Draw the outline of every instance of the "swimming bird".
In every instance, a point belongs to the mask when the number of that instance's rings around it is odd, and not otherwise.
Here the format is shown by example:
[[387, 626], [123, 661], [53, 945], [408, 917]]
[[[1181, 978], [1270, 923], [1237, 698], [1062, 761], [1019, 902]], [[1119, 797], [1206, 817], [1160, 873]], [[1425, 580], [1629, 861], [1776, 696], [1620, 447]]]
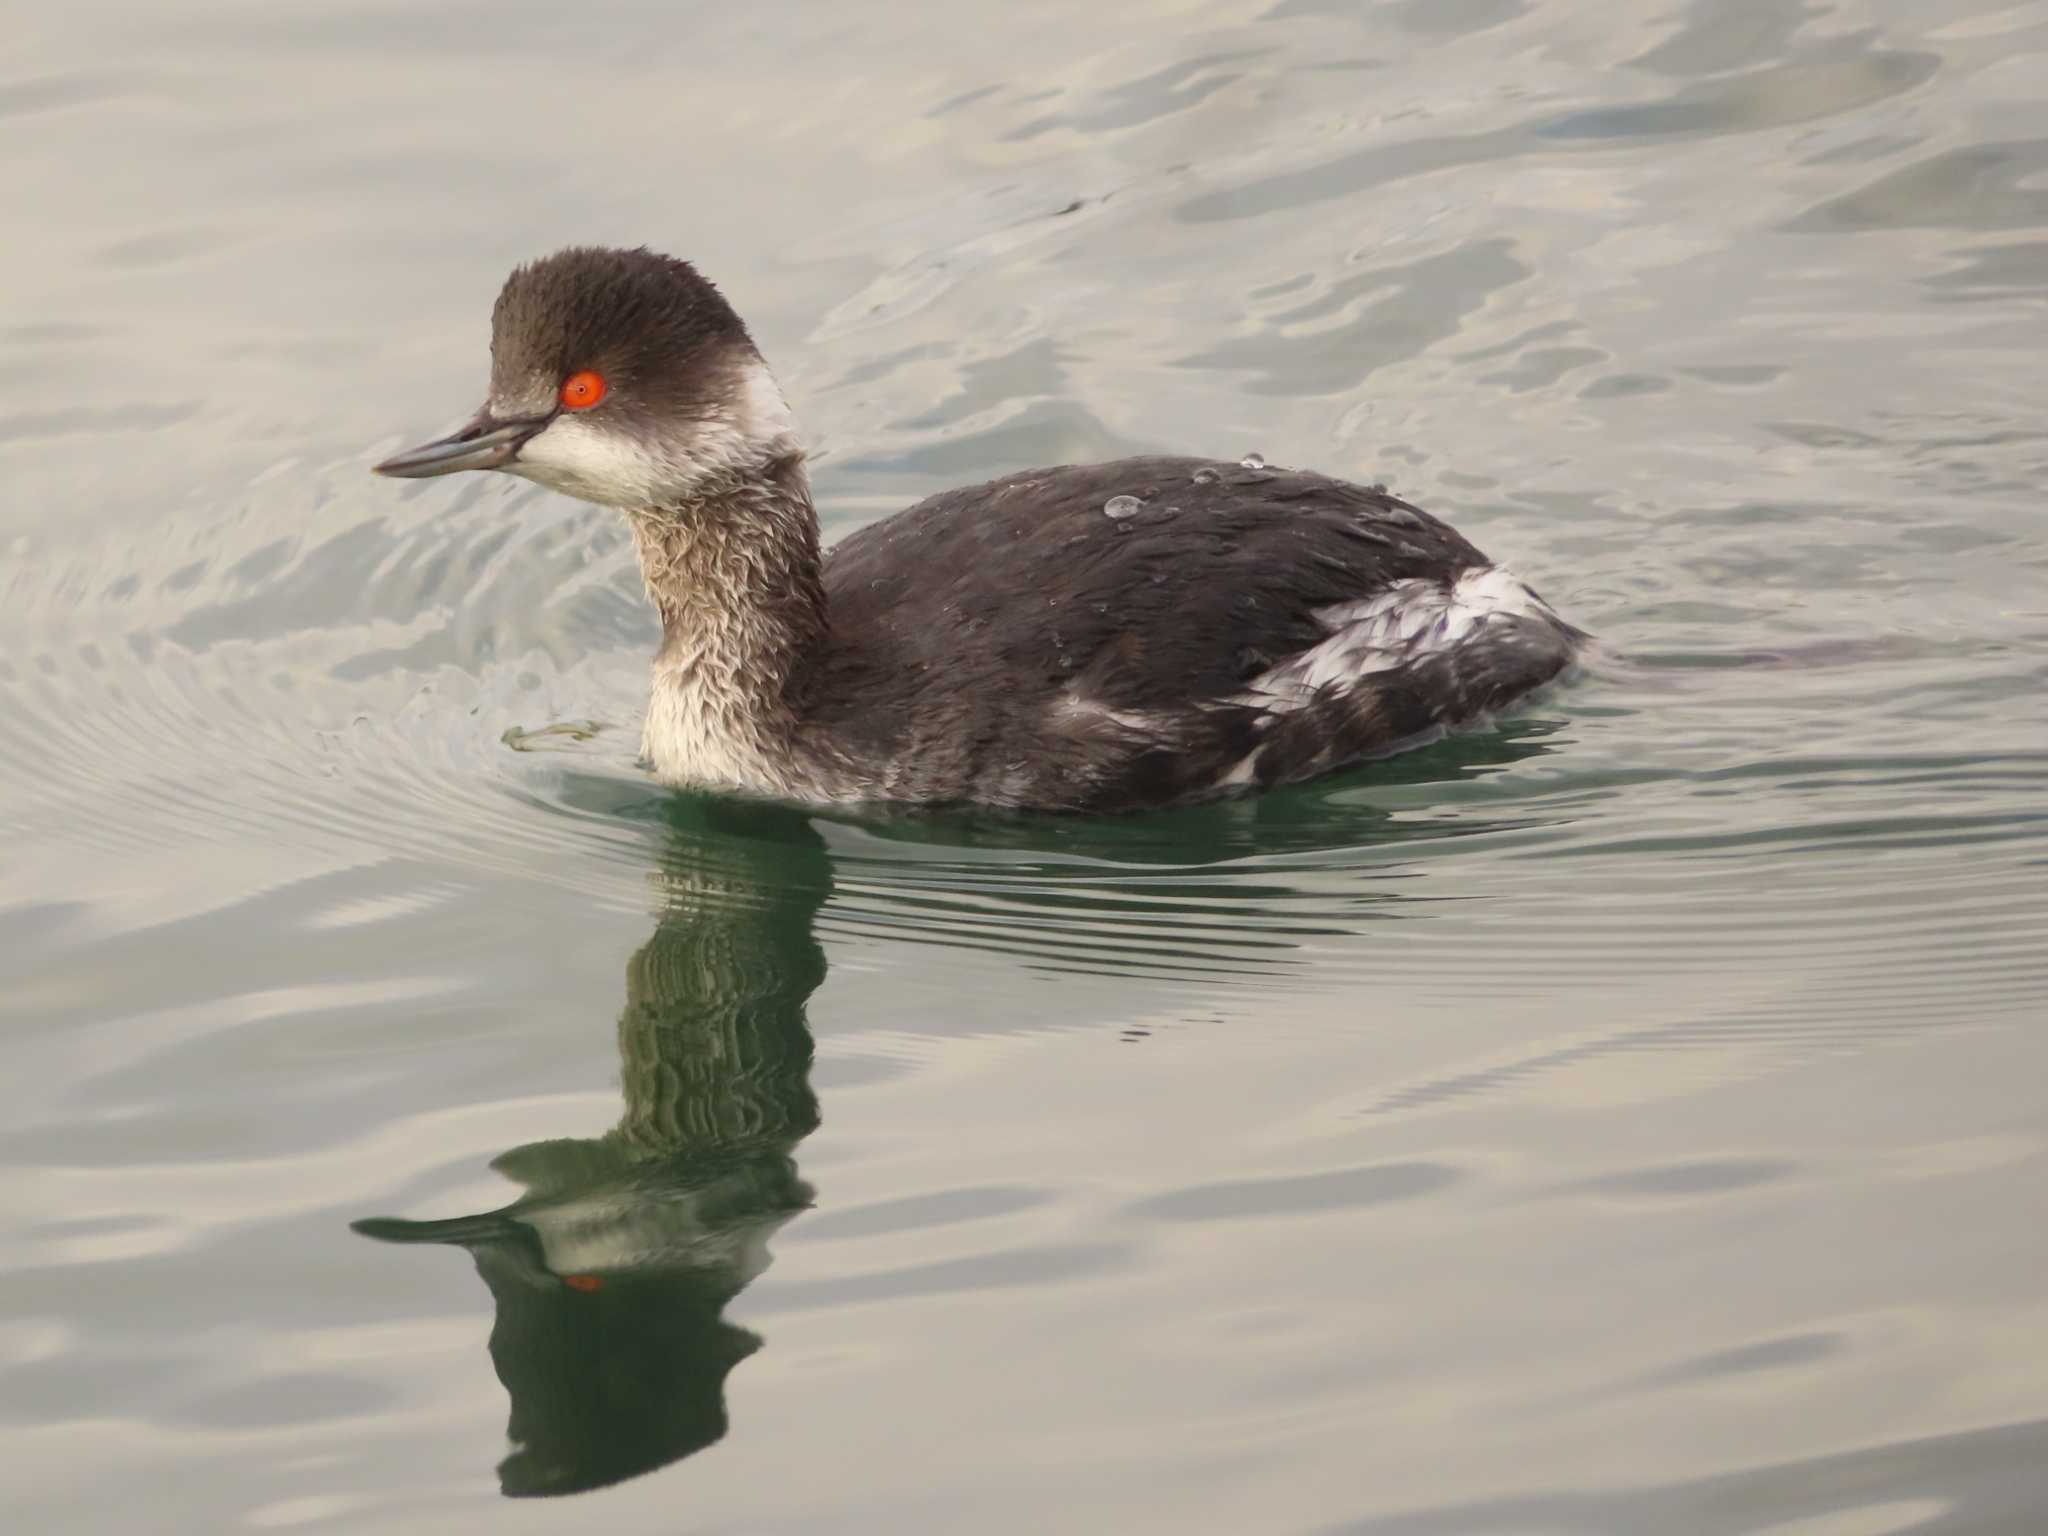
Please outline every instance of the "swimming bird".
[[1503, 710], [1567, 670], [1585, 637], [1524, 584], [1439, 520], [1380, 488], [1244, 460], [1150, 457], [1031, 470], [939, 494], [822, 550], [802, 443], [783, 394], [734, 308], [691, 264], [651, 251], [574, 247], [515, 269], [493, 307], [489, 398], [467, 426], [374, 466], [392, 477], [496, 469], [624, 512], [662, 629], [642, 742], [647, 765], [667, 783], [823, 805], [875, 800], [1102, 813], [1198, 801], [1293, 782], [1420, 743]]

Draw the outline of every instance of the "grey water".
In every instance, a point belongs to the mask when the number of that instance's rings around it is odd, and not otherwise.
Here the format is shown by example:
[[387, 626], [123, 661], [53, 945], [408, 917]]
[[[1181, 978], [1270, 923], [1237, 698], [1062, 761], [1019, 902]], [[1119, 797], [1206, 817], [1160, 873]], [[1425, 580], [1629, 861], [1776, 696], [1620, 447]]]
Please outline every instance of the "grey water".
[[[0, 128], [0, 1505], [17, 1531], [1197, 1532], [1377, 1536], [1980, 1536], [2048, 1526], [2048, 0], [1147, 0], [1099, 5], [477, 3], [7, 0]], [[646, 243], [696, 259], [746, 315], [809, 433], [828, 537], [949, 486], [1027, 466], [1159, 449], [1303, 465], [1392, 488], [1449, 518], [1602, 642], [1584, 678], [1486, 730], [1268, 798], [1118, 822], [802, 813], [662, 793], [633, 763], [652, 624], [616, 517], [500, 478], [394, 486], [365, 466], [466, 414], [481, 396], [490, 298], [512, 262], [569, 243]]]

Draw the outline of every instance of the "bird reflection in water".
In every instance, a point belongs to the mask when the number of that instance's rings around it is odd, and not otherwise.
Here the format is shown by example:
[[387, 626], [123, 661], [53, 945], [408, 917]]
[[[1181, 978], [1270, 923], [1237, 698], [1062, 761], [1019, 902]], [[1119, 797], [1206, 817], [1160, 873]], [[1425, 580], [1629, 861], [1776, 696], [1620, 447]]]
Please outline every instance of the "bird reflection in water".
[[824, 845], [803, 817], [777, 807], [685, 802], [675, 805], [661, 877], [665, 903], [655, 933], [630, 960], [618, 1035], [624, 1115], [604, 1136], [539, 1142], [506, 1151], [492, 1166], [526, 1189], [521, 1198], [495, 1211], [426, 1222], [377, 1217], [353, 1223], [359, 1233], [389, 1242], [454, 1244], [468, 1250], [496, 1305], [489, 1354], [510, 1398], [509, 1451], [497, 1469], [506, 1496], [558, 1495], [605, 1486], [687, 1457], [725, 1434], [724, 1378], [763, 1341], [722, 1318], [723, 1308], [769, 1264], [768, 1238], [812, 1199], [793, 1154], [820, 1119], [808, 1078], [814, 1052], [805, 1007], [827, 968], [811, 926], [831, 878]]
[[[503, 1492], [517, 1497], [599, 1488], [677, 1461], [725, 1434], [724, 1378], [763, 1341], [722, 1319], [723, 1308], [768, 1265], [767, 1239], [812, 1199], [794, 1164], [795, 1147], [818, 1125], [806, 1004], [827, 970], [813, 927], [832, 880], [832, 859], [811, 821], [785, 807], [695, 798], [667, 800], [661, 914], [654, 934], [631, 959], [618, 1031], [624, 1115], [603, 1137], [539, 1142], [504, 1153], [492, 1165], [527, 1190], [497, 1211], [433, 1221], [363, 1219], [355, 1230], [388, 1242], [453, 1244], [468, 1249], [497, 1307], [490, 1355], [511, 1399], [510, 1452], [498, 1466]], [[1130, 823], [916, 817], [868, 820], [867, 829], [939, 855], [892, 862], [888, 877], [927, 922], [966, 889], [962, 924], [940, 924], [947, 943], [982, 944], [1006, 956], [1038, 944], [1042, 961], [1096, 963], [1104, 942], [1089, 931], [1110, 910], [1119, 972], [1199, 964], [1200, 975], [1266, 976], [1301, 962], [1304, 940], [1343, 931], [1360, 901], [1401, 899], [1399, 887], [1352, 889], [1341, 914], [1305, 916], [1284, 901], [1315, 851], [1353, 861], [1382, 842], [1459, 835], [1530, 822], [1476, 816], [1398, 821], [1359, 796], [1370, 789], [1469, 779], [1545, 751], [1554, 726], [1525, 721], [1287, 795], [1204, 806]], [[1032, 852], [1000, 894], [1020, 919], [1009, 925], [990, 920], [988, 863], [956, 864], [943, 856], [952, 843]], [[1174, 880], [1103, 881], [1103, 859], [1176, 871]], [[1293, 854], [1285, 876], [1241, 863], [1245, 854]], [[1075, 884], [1055, 866], [1068, 849], [1091, 860]], [[1191, 892], [1221, 921], [1187, 926]]]

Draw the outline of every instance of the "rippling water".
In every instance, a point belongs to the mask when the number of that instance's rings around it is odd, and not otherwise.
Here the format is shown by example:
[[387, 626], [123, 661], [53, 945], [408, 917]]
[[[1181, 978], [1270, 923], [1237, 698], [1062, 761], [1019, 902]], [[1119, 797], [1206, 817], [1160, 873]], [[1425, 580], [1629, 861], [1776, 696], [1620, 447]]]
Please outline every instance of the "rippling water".
[[[231, 3], [161, 7], [8, 7], [0, 445], [0, 1400], [11, 1529], [1163, 1531], [1778, 1536], [2033, 1532], [2048, 1524], [2048, 1306], [2042, 1295], [2048, 990], [2048, 2], [1711, 0], [1571, 6], [1492, 0], [1075, 6]], [[1134, 450], [1246, 453], [1377, 481], [1444, 513], [1603, 640], [1588, 677], [1494, 730], [1267, 799], [1107, 824], [946, 815], [818, 818], [659, 794], [631, 763], [652, 628], [615, 518], [511, 483], [373, 483], [364, 465], [474, 406], [494, 288], [510, 262], [569, 241], [647, 242], [696, 257], [746, 314], [810, 430], [829, 535], [965, 478]]]

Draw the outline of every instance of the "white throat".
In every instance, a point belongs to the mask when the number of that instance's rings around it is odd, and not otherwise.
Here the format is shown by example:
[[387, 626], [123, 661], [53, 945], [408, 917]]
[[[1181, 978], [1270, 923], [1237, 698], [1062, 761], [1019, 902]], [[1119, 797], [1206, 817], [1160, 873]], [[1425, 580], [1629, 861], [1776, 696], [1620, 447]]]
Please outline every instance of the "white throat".
[[748, 541], [729, 525], [688, 525], [655, 513], [630, 516], [647, 588], [663, 617], [665, 640], [655, 659], [641, 750], [658, 777], [667, 782], [734, 788], [770, 794], [787, 792], [787, 754], [793, 726], [779, 695], [782, 678], [763, 665], [784, 650], [785, 638], [763, 606], [735, 598], [747, 592], [756, 574]]

